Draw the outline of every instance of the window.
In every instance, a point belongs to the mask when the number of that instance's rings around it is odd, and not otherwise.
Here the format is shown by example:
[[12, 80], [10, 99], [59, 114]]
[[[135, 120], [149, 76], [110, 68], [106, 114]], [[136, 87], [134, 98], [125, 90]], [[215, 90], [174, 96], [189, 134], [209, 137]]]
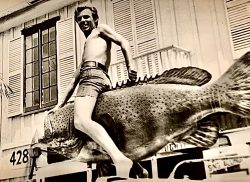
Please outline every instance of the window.
[[57, 86], [57, 67], [56, 34], [56, 21], [59, 20], [59, 16], [55, 18], [51, 19], [35, 25], [29, 28], [22, 30], [22, 34], [24, 35], [24, 59], [25, 57], [24, 66], [24, 106], [25, 112], [37, 110], [51, 106], [56, 104], [58, 95]]
[[227, 146], [231, 146], [230, 140], [229, 140], [228, 136], [221, 136], [218, 138], [219, 146], [220, 147]]

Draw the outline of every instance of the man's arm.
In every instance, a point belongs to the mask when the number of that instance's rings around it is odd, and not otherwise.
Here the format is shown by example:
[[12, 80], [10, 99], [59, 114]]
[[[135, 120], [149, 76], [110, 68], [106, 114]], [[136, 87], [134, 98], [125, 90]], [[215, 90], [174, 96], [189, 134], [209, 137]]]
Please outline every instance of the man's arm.
[[72, 95], [78, 83], [79, 80], [80, 66], [75, 72], [72, 79], [71, 80], [65, 91], [65, 94], [64, 95], [58, 103], [59, 104], [63, 107], [65, 105]]
[[80, 66], [82, 65], [80, 65], [75, 72], [72, 79], [71, 80], [65, 91], [64, 95], [60, 98], [57, 105], [51, 110], [50, 110], [48, 114], [49, 114], [56, 111], [58, 109], [64, 106], [70, 98], [72, 95], [75, 89], [77, 84], [78, 84], [80, 72]]
[[117, 33], [107, 25], [103, 24], [100, 24], [97, 29], [100, 31], [100, 36], [104, 36], [103, 37], [108, 39], [120, 46], [125, 59], [125, 63], [128, 71], [129, 77], [130, 80], [135, 81], [137, 77], [137, 72], [133, 70], [135, 70], [134, 62], [133, 61], [129, 43], [124, 37]]

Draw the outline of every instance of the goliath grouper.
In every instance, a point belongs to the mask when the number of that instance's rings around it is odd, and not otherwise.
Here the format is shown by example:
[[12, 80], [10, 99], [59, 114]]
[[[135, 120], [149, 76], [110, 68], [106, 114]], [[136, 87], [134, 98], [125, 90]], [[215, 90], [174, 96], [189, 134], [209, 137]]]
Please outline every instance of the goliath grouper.
[[[203, 85], [211, 79], [211, 75], [207, 72], [198, 68], [190, 67], [169, 70], [153, 80], [145, 82], [139, 82], [134, 86], [114, 89], [101, 94], [98, 100], [93, 115], [93, 119], [104, 126], [119, 148], [124, 154], [134, 161], [138, 161], [154, 154], [168, 143], [173, 142], [184, 142], [202, 147], [208, 147], [214, 144], [218, 137], [218, 133], [219, 129], [215, 121], [205, 120], [211, 114], [230, 113], [245, 117], [250, 117], [250, 53], [247, 53], [237, 61], [216, 81], [211, 84]], [[69, 159], [85, 162], [93, 161], [94, 162], [110, 160], [108, 154], [89, 137], [74, 128], [73, 119], [73, 103], [69, 103], [54, 113], [47, 116], [45, 120], [45, 132], [43, 138], [36, 144], [32, 147], [40, 147], [47, 150], [47, 148]]]

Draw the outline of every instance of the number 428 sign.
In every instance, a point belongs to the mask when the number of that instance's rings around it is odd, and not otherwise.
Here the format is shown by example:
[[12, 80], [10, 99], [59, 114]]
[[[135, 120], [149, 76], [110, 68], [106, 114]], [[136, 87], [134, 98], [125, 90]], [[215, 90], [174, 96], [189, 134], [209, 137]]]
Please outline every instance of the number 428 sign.
[[21, 150], [13, 151], [9, 161], [14, 165], [12, 166], [16, 165], [19, 165], [25, 163], [27, 163], [29, 158], [28, 149], [23, 149], [25, 150]]

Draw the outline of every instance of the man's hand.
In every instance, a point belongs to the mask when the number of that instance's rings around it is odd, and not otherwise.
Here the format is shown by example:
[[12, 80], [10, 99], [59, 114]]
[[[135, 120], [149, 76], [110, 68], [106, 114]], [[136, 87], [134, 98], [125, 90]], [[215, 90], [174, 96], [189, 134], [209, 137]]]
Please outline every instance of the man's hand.
[[129, 70], [128, 72], [128, 76], [131, 81], [134, 82], [136, 81], [137, 77], [137, 72], [133, 70]]

